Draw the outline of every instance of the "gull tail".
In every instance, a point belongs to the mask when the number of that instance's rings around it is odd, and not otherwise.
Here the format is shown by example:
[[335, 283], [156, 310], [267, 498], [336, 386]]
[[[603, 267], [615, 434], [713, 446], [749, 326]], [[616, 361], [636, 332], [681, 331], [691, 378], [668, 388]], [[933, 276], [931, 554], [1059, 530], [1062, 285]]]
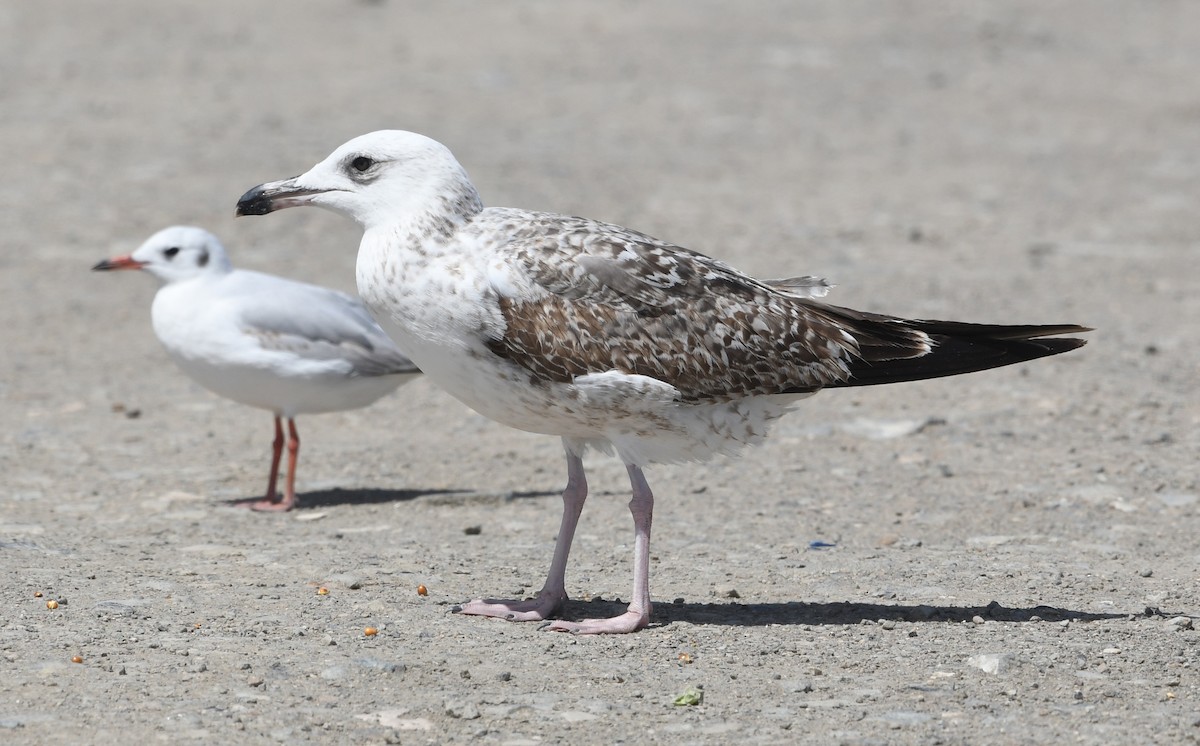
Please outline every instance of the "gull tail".
[[1090, 328], [1071, 324], [1049, 325], [994, 325], [932, 320], [906, 320], [838, 308], [825, 307], [850, 325], [850, 332], [859, 342], [861, 356], [850, 364], [850, 378], [828, 387], [849, 387], [913, 381], [976, 372], [1067, 352], [1087, 344], [1086, 340], [1061, 335], [1086, 333]]

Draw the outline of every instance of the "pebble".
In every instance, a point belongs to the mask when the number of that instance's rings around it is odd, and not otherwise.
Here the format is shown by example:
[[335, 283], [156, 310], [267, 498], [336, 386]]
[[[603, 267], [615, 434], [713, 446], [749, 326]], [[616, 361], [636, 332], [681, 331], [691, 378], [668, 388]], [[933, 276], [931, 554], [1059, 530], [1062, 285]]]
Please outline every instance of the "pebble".
[[1019, 537], [1008, 535], [978, 535], [966, 538], [966, 543], [973, 546], [992, 547], [996, 547], [1011, 543], [1017, 540]]
[[716, 595], [720, 597], [727, 598], [736, 599], [741, 597], [739, 592], [734, 587], [727, 585], [718, 585], [715, 590]]
[[467, 720], [478, 719], [481, 715], [480, 711], [474, 703], [463, 700], [450, 700], [445, 703], [444, 708], [445, 714], [453, 718]]
[[433, 724], [429, 719], [421, 717], [411, 718], [404, 717], [409, 711], [405, 708], [382, 711], [373, 715], [358, 715], [358, 719], [367, 720], [376, 718], [380, 724], [386, 727], [401, 731], [410, 731], [414, 730], [423, 731], [431, 730]]
[[842, 425], [841, 429], [848, 434], [872, 440], [882, 440], [898, 438], [918, 433], [927, 426], [935, 422], [929, 418], [888, 420], [860, 418], [854, 421]]
[[990, 653], [970, 656], [967, 660], [967, 664], [988, 674], [999, 674], [1009, 669], [1015, 663], [1016, 657], [1011, 653]]
[[908, 726], [917, 725], [930, 720], [932, 716], [927, 713], [912, 711], [893, 711], [881, 715], [877, 719], [888, 723], [891, 728], [896, 729], [902, 726]]
[[366, 658], [361, 658], [354, 661], [356, 664], [365, 668], [376, 670], [386, 673], [402, 673], [407, 669], [405, 664], [370, 657]]
[[895, 548], [908, 549], [919, 548], [923, 546], [923, 540], [912, 538], [902, 538], [893, 544]]
[[1177, 631], [1193, 629], [1193, 621], [1190, 617], [1182, 616], [1176, 616], [1166, 622], [1164, 626], [1168, 630], [1173, 630]]
[[362, 588], [363, 583], [361, 577], [346, 573], [342, 573], [330, 576], [326, 579], [328, 583], [341, 585], [348, 589], [355, 590]]
[[1080, 485], [1068, 491], [1068, 496], [1084, 504], [1095, 506], [1110, 506], [1122, 499], [1121, 491], [1115, 486], [1108, 484]]

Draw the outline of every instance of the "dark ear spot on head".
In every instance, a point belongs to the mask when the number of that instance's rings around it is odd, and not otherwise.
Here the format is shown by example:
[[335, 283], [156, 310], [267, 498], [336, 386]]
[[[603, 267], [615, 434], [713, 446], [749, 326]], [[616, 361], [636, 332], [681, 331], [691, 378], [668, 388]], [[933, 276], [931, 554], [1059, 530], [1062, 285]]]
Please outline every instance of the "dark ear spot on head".
[[205, 267], [209, 260], [209, 251], [206, 249], [201, 249], [198, 258], [197, 262], [199, 267]]

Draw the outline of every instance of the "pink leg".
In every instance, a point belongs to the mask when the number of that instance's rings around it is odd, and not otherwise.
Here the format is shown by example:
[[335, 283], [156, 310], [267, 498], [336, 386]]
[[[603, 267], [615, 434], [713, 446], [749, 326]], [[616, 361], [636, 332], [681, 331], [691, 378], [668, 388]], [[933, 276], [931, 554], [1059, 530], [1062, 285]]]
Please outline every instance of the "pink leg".
[[274, 507], [280, 503], [276, 492], [277, 478], [283, 447], [285, 441], [280, 417], [276, 415], [274, 419], [275, 431], [275, 438], [273, 442], [273, 452], [267, 492], [264, 498], [260, 500], [252, 500], [238, 503], [238, 505], [260, 511], [278, 509]]
[[610, 634], [629, 633], [646, 627], [650, 621], [651, 605], [649, 590], [649, 545], [653, 508], [653, 494], [640, 468], [631, 464], [626, 464], [632, 487], [632, 496], [629, 506], [634, 520], [635, 532], [634, 563], [634, 583], [632, 599], [625, 613], [608, 619], [586, 619], [581, 622], [571, 622], [557, 620], [548, 625], [548, 629], [579, 634]]
[[512, 621], [541, 621], [560, 613], [567, 599], [565, 587], [565, 571], [574, 534], [588, 491], [586, 478], [581, 458], [567, 450], [568, 483], [562, 495], [563, 512], [551, 567], [544, 585], [535, 598], [523, 601], [490, 599], [476, 599], [456, 608], [459, 613], [496, 617]]

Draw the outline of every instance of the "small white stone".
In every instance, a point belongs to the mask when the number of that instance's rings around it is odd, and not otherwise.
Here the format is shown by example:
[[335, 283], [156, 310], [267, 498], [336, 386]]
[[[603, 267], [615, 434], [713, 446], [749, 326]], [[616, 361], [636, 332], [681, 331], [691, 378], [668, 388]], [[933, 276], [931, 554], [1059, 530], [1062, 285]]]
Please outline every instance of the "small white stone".
[[967, 660], [967, 664], [980, 670], [988, 674], [998, 674], [1010, 668], [1015, 661], [1015, 656], [1010, 653], [992, 653], [970, 656]]

